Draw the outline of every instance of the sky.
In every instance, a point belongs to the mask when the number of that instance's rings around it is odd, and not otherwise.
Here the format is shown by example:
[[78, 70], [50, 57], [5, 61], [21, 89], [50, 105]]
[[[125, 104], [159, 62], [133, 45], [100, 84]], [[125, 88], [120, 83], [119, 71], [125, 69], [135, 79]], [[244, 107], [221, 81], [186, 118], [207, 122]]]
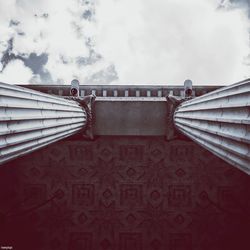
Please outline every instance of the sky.
[[185, 79], [191, 79], [195, 85], [227, 85], [250, 77], [250, 0], [52, 0], [0, 0], [0, 81], [15, 84], [69, 84], [72, 79], [77, 78], [81, 84], [131, 84], [182, 85]]

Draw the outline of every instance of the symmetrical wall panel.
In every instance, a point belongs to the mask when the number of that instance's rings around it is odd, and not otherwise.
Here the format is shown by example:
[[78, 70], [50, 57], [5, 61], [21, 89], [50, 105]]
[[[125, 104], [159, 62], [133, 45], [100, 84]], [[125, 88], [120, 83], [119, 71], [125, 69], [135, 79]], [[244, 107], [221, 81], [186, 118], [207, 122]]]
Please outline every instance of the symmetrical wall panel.
[[203, 96], [185, 102], [180, 105], [175, 112], [174, 119], [176, 127], [183, 133], [193, 140], [213, 153], [238, 168], [239, 168], [250, 175], [250, 79], [225, 87], [209, 93]]
[[59, 142], [3, 165], [0, 169], [0, 243], [17, 249], [34, 250], [223, 250], [249, 250], [250, 212], [250, 177], [196, 144], [189, 140], [178, 140], [166, 141], [164, 137], [107, 137], [101, 136], [92, 141], [77, 140], [77, 136]]
[[87, 118], [86, 112], [77, 102], [42, 93], [32, 90], [8, 84], [0, 83], [0, 164], [17, 157], [30, 152], [66, 137], [74, 134], [84, 128], [86, 124]]

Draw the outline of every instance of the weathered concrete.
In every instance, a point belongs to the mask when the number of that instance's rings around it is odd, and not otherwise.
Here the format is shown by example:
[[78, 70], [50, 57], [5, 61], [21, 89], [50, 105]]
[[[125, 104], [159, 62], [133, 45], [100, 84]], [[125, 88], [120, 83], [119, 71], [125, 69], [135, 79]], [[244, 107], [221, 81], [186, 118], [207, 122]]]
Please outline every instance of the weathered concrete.
[[[166, 96], [171, 94], [176, 95], [181, 99], [185, 98], [184, 89], [180, 86], [133, 86], [129, 85], [125, 86], [80, 86], [79, 91], [80, 95], [95, 94], [97, 96], [93, 110], [94, 115], [92, 131], [94, 136], [165, 136], [169, 141], [176, 136], [173, 124], [175, 124], [178, 130], [231, 164], [249, 173], [250, 158], [249, 154], [250, 150], [250, 142], [249, 138], [250, 124], [250, 105], [249, 101], [250, 95], [250, 80], [246, 81], [210, 92], [218, 87], [193, 87], [190, 93], [190, 97], [197, 97], [190, 101], [186, 101], [178, 107], [173, 119], [168, 109]], [[70, 86], [44, 85], [46, 86], [29, 85], [28, 88], [35, 89], [52, 94], [67, 95], [70, 91]], [[77, 121], [73, 121], [67, 116], [69, 124], [63, 129], [64, 135], [69, 136], [68, 128], [76, 125], [77, 127], [71, 134], [77, 132], [82, 126], [86, 125], [86, 118], [87, 114], [85, 111], [85, 119], [84, 123], [79, 125]], [[39, 99], [36, 110], [41, 113], [40, 120], [43, 124], [43, 115], [47, 120], [44, 108]], [[18, 136], [14, 135], [8, 136], [12, 138], [13, 144], [17, 140], [16, 151], [23, 148], [21, 143], [18, 139], [21, 131], [18, 131]], [[42, 126], [38, 133], [45, 132], [40, 138], [45, 138], [49, 128]], [[55, 124], [51, 131], [53, 133], [58, 134], [54, 127], [58, 128], [58, 122], [56, 117]], [[45, 107], [51, 112], [55, 112], [53, 104], [49, 107]], [[57, 97], [46, 95], [49, 100], [50, 99], [63, 100]], [[3, 145], [9, 145], [5, 137], [3, 137]], [[36, 108], [27, 106], [26, 110], [33, 110]], [[13, 111], [14, 116], [22, 111]], [[35, 150], [32, 143], [28, 148]], [[61, 109], [55, 111], [61, 116]], [[32, 105], [31, 101], [27, 101], [26, 105]], [[31, 96], [32, 100], [36, 105], [36, 100]], [[36, 141], [36, 144], [41, 145], [40, 141]], [[11, 116], [5, 119], [13, 119]], [[60, 128], [65, 125], [61, 123]], [[205, 93], [207, 95], [198, 96]], [[69, 107], [67, 112], [71, 112]], [[12, 121], [7, 121], [7, 125]], [[28, 140], [28, 136], [23, 139]], [[54, 141], [50, 139], [48, 143]], [[40, 93], [41, 97], [45, 95]], [[30, 127], [30, 133], [33, 133]]]
[[31, 152], [47, 145], [77, 133], [85, 128], [87, 123], [87, 113], [85, 108], [81, 107], [78, 102], [61, 98], [25, 88], [19, 87], [18, 86], [0, 83], [0, 165], [15, 158]]
[[245, 172], [250, 174], [250, 79], [222, 88], [204, 95], [182, 103], [175, 111], [174, 120], [176, 127], [184, 134], [200, 145], [219, 157]]
[[102, 97], [97, 97], [95, 102], [94, 109], [95, 120], [94, 125], [94, 134], [98, 136], [99, 135], [110, 135], [117, 136], [115, 135], [132, 136], [162, 136], [166, 135], [167, 126], [166, 128], [167, 117], [166, 114], [167, 106], [165, 98], [156, 98], [136, 97], [118, 98], [112, 97], [108, 98]]
[[[181, 96], [184, 97], [184, 90], [183, 86], [179, 86], [166, 84], [167, 85], [105, 85], [80, 85], [80, 96], [84, 96], [94, 94], [98, 97], [150, 97], [148, 96], [155, 97], [163, 97], [169, 95]], [[49, 85], [19, 85], [21, 86], [39, 91], [46, 93], [51, 94], [62, 96], [70, 96], [70, 83], [67, 85], [57, 85], [53, 84]], [[204, 94], [209, 93], [223, 86], [193, 86], [193, 91], [192, 96], [200, 96]]]

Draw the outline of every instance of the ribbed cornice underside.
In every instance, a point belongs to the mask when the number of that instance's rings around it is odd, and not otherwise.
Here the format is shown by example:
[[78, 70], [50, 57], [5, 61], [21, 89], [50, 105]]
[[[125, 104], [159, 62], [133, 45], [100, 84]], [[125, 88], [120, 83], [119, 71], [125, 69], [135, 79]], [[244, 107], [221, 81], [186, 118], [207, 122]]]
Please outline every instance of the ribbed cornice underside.
[[181, 132], [214, 154], [247, 173], [250, 174], [250, 79], [217, 90], [183, 103], [176, 109], [174, 116], [175, 125]]
[[30, 152], [64, 138], [74, 134], [83, 129], [87, 121], [87, 116], [86, 112], [77, 102], [42, 93], [32, 90], [8, 84], [0, 83], [0, 164], [4, 163], [12, 159]]

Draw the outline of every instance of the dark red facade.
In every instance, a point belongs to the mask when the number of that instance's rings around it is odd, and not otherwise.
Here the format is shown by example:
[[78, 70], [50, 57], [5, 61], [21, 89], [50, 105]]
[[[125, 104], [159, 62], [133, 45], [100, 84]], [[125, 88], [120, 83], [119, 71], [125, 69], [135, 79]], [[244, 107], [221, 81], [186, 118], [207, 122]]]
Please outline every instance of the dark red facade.
[[249, 176], [226, 163], [189, 140], [177, 140], [168, 142], [162, 137], [97, 137], [94, 141], [81, 141], [77, 138], [71, 138], [51, 145], [41, 150], [1, 166], [0, 171], [0, 242], [2, 246], [13, 246], [13, 249], [62, 250], [223, 250], [250, 249], [249, 233], [250, 229], [250, 187]]

